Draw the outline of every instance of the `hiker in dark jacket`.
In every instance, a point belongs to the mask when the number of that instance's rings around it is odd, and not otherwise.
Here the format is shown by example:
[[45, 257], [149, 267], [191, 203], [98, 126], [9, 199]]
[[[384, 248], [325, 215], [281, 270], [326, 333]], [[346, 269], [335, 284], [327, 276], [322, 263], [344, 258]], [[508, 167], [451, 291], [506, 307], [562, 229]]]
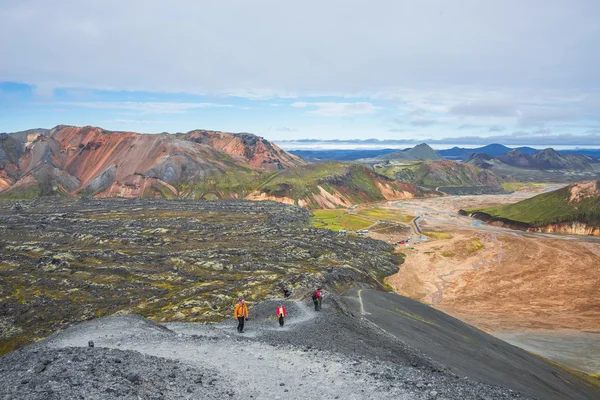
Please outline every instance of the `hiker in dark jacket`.
[[277, 307], [276, 311], [276, 315], [279, 321], [280, 327], [283, 327], [284, 325], [284, 319], [287, 315], [285, 307], [281, 304]]

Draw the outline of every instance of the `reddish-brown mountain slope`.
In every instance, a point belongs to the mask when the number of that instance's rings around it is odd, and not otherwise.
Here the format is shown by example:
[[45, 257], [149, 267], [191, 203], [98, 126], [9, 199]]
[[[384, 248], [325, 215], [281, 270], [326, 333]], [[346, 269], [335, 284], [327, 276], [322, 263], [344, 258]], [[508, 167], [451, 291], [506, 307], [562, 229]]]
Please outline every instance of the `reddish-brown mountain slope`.
[[218, 150], [225, 152], [235, 158], [241, 159], [249, 164], [252, 168], [260, 168], [274, 170], [279, 170], [289, 167], [307, 164], [304, 160], [296, 156], [286, 152], [271, 142], [252, 134], [244, 133], [236, 133], [236, 134], [224, 132], [203, 130], [193, 130], [182, 136], [186, 139], [198, 143], [206, 144]]
[[[227, 145], [224, 141], [194, 140], [193, 135], [179, 137], [168, 134], [140, 134], [132, 132], [112, 132], [94, 127], [59, 126], [49, 131], [27, 135], [15, 134], [3, 136], [0, 158], [0, 190], [4, 198], [32, 197], [48, 194], [81, 194], [98, 196], [151, 197], [184, 197], [201, 198], [210, 193], [209, 198], [215, 198], [246, 195], [244, 185], [262, 175], [258, 163], [263, 169], [283, 168], [294, 163], [304, 163], [301, 159], [290, 155], [263, 139], [249, 134], [243, 134], [243, 139], [234, 140], [236, 135], [222, 133], [223, 137], [232, 136]], [[218, 148], [211, 147], [212, 142], [216, 143]]]

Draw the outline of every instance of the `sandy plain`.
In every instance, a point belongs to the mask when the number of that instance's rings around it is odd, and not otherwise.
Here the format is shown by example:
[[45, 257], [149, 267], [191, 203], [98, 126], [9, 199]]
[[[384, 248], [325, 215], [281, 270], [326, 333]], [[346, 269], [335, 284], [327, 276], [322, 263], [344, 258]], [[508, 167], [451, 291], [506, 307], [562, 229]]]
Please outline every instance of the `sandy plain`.
[[[574, 353], [582, 354], [597, 349], [596, 359], [600, 359], [600, 249], [600, 239], [582, 236], [529, 233], [489, 226], [471, 218], [458, 215], [460, 209], [513, 203], [546, 191], [556, 189], [557, 185], [546, 185], [504, 195], [454, 196], [386, 202], [378, 207], [415, 215], [418, 227], [424, 232], [434, 232], [426, 241], [398, 247], [398, 251], [407, 255], [398, 273], [387, 278], [387, 282], [396, 292], [437, 308], [466, 322], [517, 345], [537, 343], [547, 343], [546, 337], [549, 331], [559, 343], [561, 336], [574, 344], [570, 352], [568, 346], [554, 353], [562, 354], [561, 360], [570, 359], [569, 366], [591, 373], [600, 371], [600, 362], [582, 365]], [[580, 332], [582, 340], [573, 339]]]

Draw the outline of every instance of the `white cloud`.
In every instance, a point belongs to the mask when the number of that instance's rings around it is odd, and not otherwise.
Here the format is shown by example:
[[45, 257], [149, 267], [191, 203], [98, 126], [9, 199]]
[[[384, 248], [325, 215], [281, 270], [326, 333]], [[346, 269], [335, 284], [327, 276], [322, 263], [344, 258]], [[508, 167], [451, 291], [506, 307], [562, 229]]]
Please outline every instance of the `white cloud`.
[[583, 119], [585, 115], [582, 108], [578, 107], [567, 107], [564, 105], [555, 105], [551, 106], [536, 106], [530, 107], [523, 111], [520, 116], [518, 122], [519, 126], [524, 127], [537, 127], [544, 126], [550, 122], [576, 120]]
[[474, 124], [463, 124], [458, 127], [459, 130], [471, 130], [475, 129], [480, 128], [480, 125]]
[[303, 108], [317, 108], [308, 112], [309, 114], [330, 117], [344, 117], [348, 116], [373, 114], [382, 108], [378, 107], [369, 102], [296, 102], [291, 104], [292, 107]]
[[[243, 103], [235, 97], [277, 104], [277, 99], [288, 98], [309, 114], [336, 117], [376, 114], [389, 119], [402, 112], [407, 128], [437, 121], [436, 128], [447, 133], [449, 127], [476, 126], [483, 134], [494, 124], [512, 129], [573, 124], [580, 130], [600, 125], [600, 61], [598, 20], [600, 1], [592, 0], [538, 2], [517, 0], [490, 1], [462, 0], [459, 5], [445, 0], [424, 0], [416, 2], [381, 0], [366, 2], [341, 0], [288, 2], [234, 0], [214, 1], [178, 0], [176, 8], [163, 0], [106, 0], [100, 1], [54, 0], [0, 1], [0, 81], [25, 83], [34, 87], [40, 102], [65, 89], [151, 92], [161, 99], [161, 92], [202, 94], [209, 103], [106, 103], [108, 97], [60, 97], [74, 100], [69, 106], [128, 110], [136, 113], [179, 114], [196, 108], [227, 107], [213, 102]], [[318, 128], [325, 135], [351, 134], [347, 126]], [[296, 126], [296, 121], [276, 120], [267, 122], [276, 126]], [[358, 136], [377, 127], [356, 126]], [[315, 127], [303, 127], [300, 133], [313, 134]], [[15, 94], [0, 93], [1, 99], [8, 99]], [[381, 122], [383, 135], [390, 124]]]
[[139, 112], [143, 114], [180, 114], [192, 109], [208, 108], [233, 107], [233, 105], [212, 103], [197, 103], [175, 102], [61, 102], [55, 104], [58, 104], [75, 107], [80, 107], [96, 109], [125, 110], [129, 110]]
[[410, 121], [410, 125], [418, 127], [427, 127], [439, 124], [439, 121], [431, 119], [418, 119]]
[[111, 120], [105, 120], [100, 122], [104, 123], [108, 123], [112, 124], [116, 123], [121, 124], [136, 124], [149, 125], [162, 124], [166, 124], [170, 121], [158, 120], [153, 120], [133, 119], [115, 119]]
[[500, 132], [506, 130], [506, 127], [501, 125], [493, 125], [488, 128], [488, 132]]
[[482, 99], [458, 104], [449, 109], [449, 113], [462, 116], [487, 117], [513, 117], [517, 115], [517, 108], [515, 103], [511, 101], [494, 99]]
[[55, 91], [55, 86], [51, 84], [43, 83], [36, 85], [33, 89], [33, 93], [36, 98], [42, 100], [49, 100], [53, 99]]
[[305, 96], [310, 93], [353, 95], [357, 93], [378, 93], [409, 88], [417, 90], [471, 86], [482, 92], [498, 89], [537, 88], [578, 88], [584, 90], [599, 86], [600, 53], [596, 51], [600, 36], [597, 26], [600, 4], [597, 0], [545, 2], [542, 8], [537, 1], [506, 0], [499, 2], [468, 0], [461, 1], [460, 6], [444, 0], [359, 2], [346, 0], [287, 2], [233, 0], [206, 2], [179, 0], [176, 7], [162, 0], [116, 0], [94, 1], [58, 0], [0, 1], [0, 79], [37, 85], [51, 83], [64, 87], [226, 94], [262, 99], [277, 96]]

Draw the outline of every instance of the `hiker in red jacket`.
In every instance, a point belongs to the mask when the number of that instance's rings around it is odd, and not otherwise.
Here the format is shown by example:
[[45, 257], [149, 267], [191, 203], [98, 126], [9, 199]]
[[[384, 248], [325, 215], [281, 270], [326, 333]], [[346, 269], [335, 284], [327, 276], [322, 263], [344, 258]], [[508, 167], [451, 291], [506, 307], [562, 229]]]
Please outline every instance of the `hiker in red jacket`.
[[312, 296], [313, 302], [315, 307], [315, 311], [320, 311], [321, 309], [321, 305], [323, 296], [322, 289], [319, 287], [320, 288], [316, 289]]
[[287, 315], [285, 307], [281, 304], [277, 307], [276, 311], [276, 315], [279, 320], [280, 327], [283, 327], [284, 325], [284, 319], [286, 316]]

